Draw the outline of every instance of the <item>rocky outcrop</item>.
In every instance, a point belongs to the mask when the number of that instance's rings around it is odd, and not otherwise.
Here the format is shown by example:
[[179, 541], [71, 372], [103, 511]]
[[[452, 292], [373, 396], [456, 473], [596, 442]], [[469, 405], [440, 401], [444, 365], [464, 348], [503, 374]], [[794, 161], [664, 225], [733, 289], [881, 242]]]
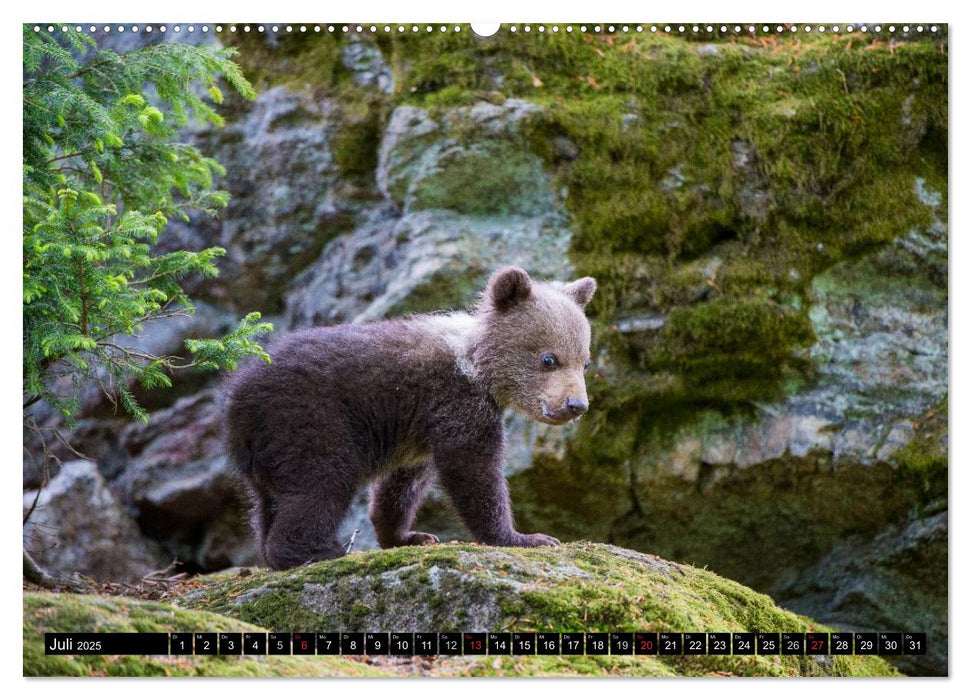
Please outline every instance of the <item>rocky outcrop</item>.
[[358, 229], [331, 242], [317, 261], [295, 281], [286, 305], [291, 326], [376, 320], [392, 315], [460, 307], [469, 304], [493, 268], [501, 264], [519, 264], [538, 276], [558, 278], [571, 274], [567, 256], [570, 234], [569, 222], [538, 156], [525, 151], [519, 124], [540, 108], [521, 101], [511, 100], [500, 106], [487, 103], [441, 111], [437, 117], [424, 109], [403, 106], [393, 111], [381, 142], [375, 184], [386, 200]]
[[911, 519], [905, 524], [889, 528], [872, 539], [850, 538], [836, 547], [811, 569], [779, 587], [779, 594], [792, 609], [812, 610], [815, 619], [838, 628], [865, 631], [882, 631], [904, 628], [927, 633], [927, 656], [900, 657], [893, 661], [898, 668], [912, 675], [943, 675], [947, 674], [948, 622], [948, 571], [940, 565], [947, 560], [948, 534], [948, 512], [944, 511]]
[[23, 530], [24, 549], [32, 555], [39, 565], [56, 574], [70, 576], [76, 572], [97, 580], [134, 581], [168, 564], [159, 546], [140, 532], [136, 523], [109, 489], [93, 462], [77, 460], [65, 463], [54, 478], [39, 492], [25, 490], [23, 498], [24, 511], [30, 513]]

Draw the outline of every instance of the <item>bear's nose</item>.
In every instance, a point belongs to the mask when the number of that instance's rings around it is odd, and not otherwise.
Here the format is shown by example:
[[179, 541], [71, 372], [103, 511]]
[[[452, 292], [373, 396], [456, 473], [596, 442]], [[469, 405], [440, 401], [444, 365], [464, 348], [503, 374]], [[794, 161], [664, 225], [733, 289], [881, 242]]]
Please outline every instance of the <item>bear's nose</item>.
[[569, 413], [574, 416], [580, 416], [588, 410], [589, 404], [585, 399], [569, 398], [566, 402], [566, 408]]

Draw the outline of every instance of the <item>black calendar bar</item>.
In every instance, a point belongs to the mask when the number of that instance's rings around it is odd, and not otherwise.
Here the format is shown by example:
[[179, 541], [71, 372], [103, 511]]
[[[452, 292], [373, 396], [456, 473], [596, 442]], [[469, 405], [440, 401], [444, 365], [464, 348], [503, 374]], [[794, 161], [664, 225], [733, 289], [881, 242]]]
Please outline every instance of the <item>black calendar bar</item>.
[[870, 655], [891, 656], [928, 654], [926, 633], [872, 632], [857, 633], [849, 632], [670, 632], [514, 632], [485, 633], [383, 632], [212, 633], [204, 632], [153, 633], [45, 633], [45, 653], [49, 655], [335, 655], [390, 655], [405, 656], [466, 655], [489, 656], [542, 655], [603, 655], [622, 656], [645, 655]]

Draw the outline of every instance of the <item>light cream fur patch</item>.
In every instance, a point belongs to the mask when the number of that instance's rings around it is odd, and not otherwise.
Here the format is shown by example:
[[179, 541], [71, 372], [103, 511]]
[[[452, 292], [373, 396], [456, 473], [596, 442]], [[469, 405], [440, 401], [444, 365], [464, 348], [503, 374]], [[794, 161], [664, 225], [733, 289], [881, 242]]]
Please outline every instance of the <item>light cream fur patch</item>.
[[418, 322], [424, 326], [430, 334], [441, 338], [454, 356], [457, 366], [462, 374], [470, 378], [475, 379], [477, 375], [476, 369], [469, 357], [469, 348], [479, 326], [479, 322], [473, 315], [463, 312], [429, 315], [421, 318]]

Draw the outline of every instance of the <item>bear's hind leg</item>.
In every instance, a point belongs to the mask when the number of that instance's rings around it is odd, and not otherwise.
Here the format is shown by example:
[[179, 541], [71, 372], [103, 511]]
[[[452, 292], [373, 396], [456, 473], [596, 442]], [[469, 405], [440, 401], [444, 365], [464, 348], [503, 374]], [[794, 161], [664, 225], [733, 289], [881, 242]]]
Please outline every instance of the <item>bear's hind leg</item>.
[[419, 465], [399, 468], [379, 480], [372, 485], [369, 513], [380, 547], [385, 548], [413, 545], [428, 545], [438, 543], [436, 535], [410, 530], [432, 477], [430, 462]]
[[300, 494], [275, 494], [272, 520], [268, 527], [262, 550], [268, 566], [278, 570], [296, 567], [308, 562], [337, 558], [345, 554], [345, 545], [338, 541], [336, 536], [341, 523], [354, 495], [353, 490], [345, 490], [329, 483], [328, 488]]

